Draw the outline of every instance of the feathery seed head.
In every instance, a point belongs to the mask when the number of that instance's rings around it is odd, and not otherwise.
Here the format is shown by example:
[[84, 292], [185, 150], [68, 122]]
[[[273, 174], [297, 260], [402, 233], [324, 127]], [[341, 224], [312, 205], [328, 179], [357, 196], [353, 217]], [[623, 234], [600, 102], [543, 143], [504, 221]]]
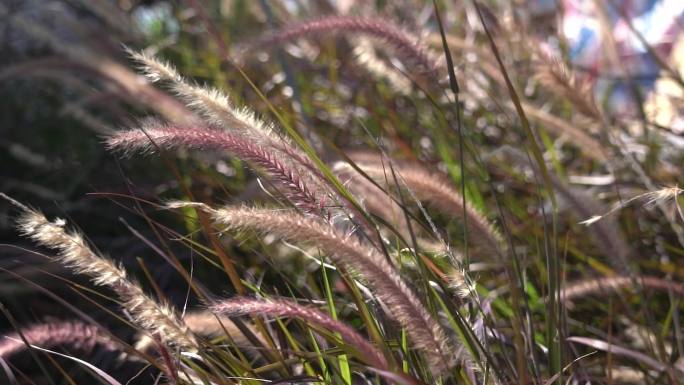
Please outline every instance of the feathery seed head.
[[29, 344], [44, 348], [49, 348], [60, 345], [67, 345], [72, 348], [83, 350], [91, 350], [94, 346], [98, 344], [104, 348], [111, 351], [119, 349], [118, 344], [111, 340], [107, 334], [102, 332], [99, 327], [77, 321], [61, 321], [55, 322], [40, 323], [28, 326], [21, 329], [21, 336], [16, 332], [0, 337], [0, 358], [5, 359], [16, 353], [24, 350], [28, 347], [21, 338], [22, 335]]
[[[194, 311], [186, 313], [183, 317], [183, 322], [192, 333], [212, 338], [224, 336], [227, 333], [231, 340], [234, 341], [236, 346], [248, 350], [252, 346], [252, 342], [246, 338], [240, 329], [236, 326], [234, 322], [227, 317], [206, 311]], [[146, 351], [154, 345], [155, 340], [148, 334], [140, 334], [134, 346], [136, 350], [142, 351]], [[261, 336], [254, 328], [246, 324], [246, 325], [258, 339]], [[262, 345], [266, 345], [266, 342], [261, 338]]]
[[456, 293], [460, 298], [465, 299], [469, 298], [475, 291], [475, 284], [471, 282], [466, 272], [461, 267], [457, 267], [448, 272], [448, 283], [450, 288], [454, 289]]
[[[494, 226], [480, 213], [471, 205], [463, 206], [463, 196], [440, 177], [418, 165], [410, 165], [399, 162], [391, 161], [391, 167], [379, 157], [359, 154], [358, 158], [353, 156], [357, 166], [374, 179], [393, 185], [400, 183], [399, 187], [407, 188], [417, 199], [426, 201], [445, 212], [457, 218], [465, 219], [470, 245], [477, 254], [493, 256], [499, 254], [505, 244], [501, 236]], [[393, 170], [397, 177], [393, 178]]]
[[602, 113], [595, 101], [593, 92], [593, 88], [588, 78], [583, 78], [579, 77], [558, 58], [551, 55], [545, 52], [540, 52], [541, 64], [537, 66], [537, 72], [536, 77], [540, 82], [544, 86], [558, 95], [571, 101], [580, 113], [596, 121], [602, 121]]
[[[599, 215], [594, 215], [587, 219], [578, 223], [588, 226], [591, 225], [616, 212], [638, 200], [645, 200], [644, 206], [646, 207], [664, 203], [670, 200], [675, 200], [675, 204], [678, 196], [682, 194], [684, 191], [677, 186], [663, 188], [637, 195], [627, 200], [620, 202], [608, 211]], [[677, 210], [684, 221], [684, 217], [677, 203]]]
[[259, 143], [274, 145], [277, 144], [290, 145], [286, 140], [276, 134], [272, 125], [266, 123], [255, 116], [254, 112], [245, 107], [236, 107], [225, 94], [217, 89], [209, 87], [203, 87], [189, 83], [169, 64], [142, 53], [131, 53], [132, 57], [142, 65], [143, 71], [148, 78], [154, 81], [164, 80], [169, 82], [171, 90], [184, 100], [188, 107], [200, 114], [212, 124], [228, 130], [236, 131]]
[[80, 233], [72, 231], [67, 231], [65, 221], [60, 219], [51, 222], [41, 213], [23, 205], [19, 205], [23, 212], [17, 220], [18, 228], [22, 233], [40, 245], [58, 251], [55, 259], [76, 273], [88, 275], [96, 285], [110, 287], [119, 297], [123, 301], [123, 305], [131, 314], [135, 322], [148, 332], [159, 335], [163, 341], [184, 348], [192, 348], [196, 347], [196, 341], [185, 325], [180, 321], [171, 307], [165, 304], [160, 304], [146, 295], [141, 287], [135, 282], [129, 279], [124, 269], [110, 259], [100, 256], [89, 247]]
[[[435, 373], [442, 373], [453, 365], [455, 358], [450, 341], [439, 324], [430, 314], [392, 265], [375, 249], [337, 230], [328, 223], [301, 215], [290, 211], [279, 211], [239, 207], [225, 207], [218, 209], [211, 209], [207, 211], [217, 222], [233, 229], [255, 229], [263, 232], [272, 233], [295, 242], [308, 242], [316, 245], [334, 262], [357, 274], [364, 279], [381, 301], [386, 304], [392, 317], [405, 327], [415, 346], [425, 354], [431, 367]], [[180, 203], [173, 203], [173, 207], [180, 207]], [[192, 203], [188, 204], [197, 207], [205, 207]]]
[[285, 159], [281, 155], [235, 132], [229, 132], [212, 127], [194, 126], [183, 127], [166, 125], [155, 120], [149, 120], [142, 125], [142, 129], [125, 131], [114, 134], [107, 141], [108, 148], [121, 149], [124, 153], [129, 154], [134, 151], [145, 152], [153, 151], [156, 147], [165, 148], [185, 147], [193, 149], [225, 150], [265, 172], [276, 186], [281, 187], [285, 196], [297, 207], [306, 212], [326, 216], [325, 204], [323, 198], [319, 198], [324, 192], [303, 172]]
[[135, 51], [127, 47], [126, 50], [127, 54], [134, 60], [140, 64], [140, 68], [147, 79], [153, 82], [157, 82], [162, 80], [166, 80], [178, 82], [182, 81], [182, 76], [167, 62], [162, 61], [152, 56], [147, 54], [143, 51]]
[[59, 251], [58, 260], [78, 273], [90, 275], [96, 284], [104, 286], [110, 286], [127, 279], [125, 271], [110, 260], [95, 255], [86, 244], [82, 236], [78, 233], [67, 233], [65, 229], [66, 222], [62, 219], [57, 219], [53, 222], [48, 221], [43, 214], [37, 211], [30, 210], [26, 212], [17, 219], [18, 227], [21, 232], [39, 244]]
[[587, 279], [567, 284], [561, 289], [560, 298], [563, 301], [569, 301], [575, 298], [579, 298], [591, 294], [596, 294], [606, 292], [616, 291], [637, 286], [656, 290], [669, 291], [677, 295], [684, 295], [684, 284], [671, 281], [663, 278], [652, 276], [615, 276], [611, 277], [605, 277], [594, 279]]
[[225, 314], [229, 316], [250, 315], [263, 315], [275, 317], [293, 317], [325, 328], [339, 334], [359, 351], [369, 363], [380, 369], [388, 370], [387, 361], [381, 353], [363, 337], [347, 325], [314, 308], [303, 306], [289, 300], [263, 300], [238, 297], [216, 303], [211, 306], [211, 311], [220, 314]]
[[[393, 48], [397, 54], [407, 61], [406, 66], [419, 75], [425, 75], [435, 81], [439, 81], [439, 69], [444, 67], [441, 58], [424, 47], [417, 38], [406, 32], [397, 26], [383, 19], [335, 15], [289, 25], [280, 30], [267, 33], [250, 46], [263, 48], [273, 46], [305, 36], [315, 36], [325, 33], [337, 33], [367, 35], [385, 42]], [[253, 49], [244, 49], [243, 52], [249, 52]]]

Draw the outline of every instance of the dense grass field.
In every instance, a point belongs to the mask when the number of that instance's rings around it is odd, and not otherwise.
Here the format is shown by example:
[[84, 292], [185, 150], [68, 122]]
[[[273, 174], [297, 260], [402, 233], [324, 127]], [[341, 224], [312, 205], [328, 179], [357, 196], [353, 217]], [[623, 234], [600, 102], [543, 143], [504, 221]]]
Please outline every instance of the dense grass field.
[[[362, 384], [684, 384], [684, 340], [680, 314], [684, 292], [684, 215], [680, 206], [681, 112], [684, 108], [684, 38], [676, 38], [664, 48], [650, 46], [621, 2], [587, 1], [587, 16], [596, 19], [602, 45], [593, 68], [578, 64], [572, 43], [562, 32], [568, 2], [541, 9], [538, 2], [463, 1], [201, 0], [166, 1], [0, 0], [0, 96], [0, 384], [250, 384], [273, 383]], [[644, 75], [626, 58], [618, 30], [641, 42], [655, 72]]]

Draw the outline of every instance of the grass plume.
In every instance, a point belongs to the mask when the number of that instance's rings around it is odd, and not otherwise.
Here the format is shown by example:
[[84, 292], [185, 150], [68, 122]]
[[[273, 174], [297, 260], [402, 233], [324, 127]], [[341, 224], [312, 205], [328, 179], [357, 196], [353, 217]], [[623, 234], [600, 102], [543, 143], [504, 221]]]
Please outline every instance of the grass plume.
[[123, 307], [131, 313], [136, 324], [153, 335], [157, 335], [165, 342], [186, 349], [191, 349], [197, 346], [196, 340], [170, 306], [160, 303], [149, 297], [139, 285], [129, 277], [123, 267], [93, 251], [79, 232], [66, 230], [66, 221], [59, 219], [51, 222], [41, 213], [21, 204], [2, 194], [1, 196], [8, 199], [21, 209], [22, 213], [17, 220], [17, 225], [22, 234], [28, 237], [41, 246], [57, 251], [56, 260], [76, 273], [89, 276], [96, 285], [111, 288], [121, 300]]
[[603, 114], [596, 102], [594, 97], [592, 84], [588, 78], [579, 76], [569, 68], [558, 58], [540, 51], [540, 63], [537, 67], [537, 72], [535, 76], [542, 86], [551, 91], [562, 99], [570, 101], [576, 108], [579, 112], [597, 122], [603, 121]]
[[214, 209], [200, 203], [173, 202], [168, 205], [171, 209], [190, 205], [200, 208], [210, 213], [216, 222], [234, 229], [255, 229], [262, 232], [275, 234], [283, 238], [300, 243], [310, 243], [320, 248], [330, 259], [363, 277], [376, 296], [387, 305], [392, 317], [405, 327], [414, 345], [426, 355], [431, 367], [435, 373], [442, 373], [453, 365], [454, 355], [450, 340], [441, 327], [433, 318], [418, 298], [387, 259], [375, 249], [360, 242], [356, 239], [342, 233], [324, 222], [302, 216], [293, 212], [241, 207], [229, 207]]
[[28, 347], [24, 342], [22, 335], [29, 344], [48, 349], [57, 346], [68, 346], [69, 348], [87, 351], [91, 351], [97, 344], [108, 351], [115, 351], [120, 348], [112, 339], [97, 326], [77, 321], [51, 321], [53, 322], [38, 323], [21, 328], [20, 333], [16, 332], [11, 333], [0, 338], [0, 358], [7, 359], [11, 356], [27, 349]]
[[612, 277], [606, 277], [584, 280], [567, 284], [561, 291], [561, 299], [567, 301], [583, 297], [592, 294], [602, 294], [611, 291], [617, 291], [625, 289], [634, 288], [635, 285], [639, 285], [645, 288], [662, 291], [671, 292], [676, 296], [684, 296], [684, 285], [682, 284], [658, 277], [652, 276], [639, 276], [635, 277], [625, 276], [616, 276]]
[[185, 127], [174, 125], [167, 125], [154, 120], [149, 120], [142, 124], [141, 128], [119, 132], [107, 138], [107, 146], [111, 149], [120, 150], [127, 154], [135, 151], [145, 153], [155, 150], [158, 146], [164, 149], [182, 147], [193, 149], [218, 150], [226, 150], [243, 160], [250, 163], [265, 172], [275, 184], [285, 190], [284, 195], [297, 207], [308, 213], [313, 213], [326, 216], [324, 200], [318, 196], [305, 180], [298, 169], [294, 168], [277, 153], [249, 140], [239, 134], [212, 127], [204, 127], [199, 124]]
[[314, 308], [300, 305], [293, 301], [281, 299], [273, 299], [267, 300], [239, 297], [217, 302], [210, 307], [211, 311], [218, 314], [223, 314], [231, 317], [243, 315], [260, 315], [274, 317], [287, 317], [296, 318], [308, 323], [314, 324], [340, 334], [340, 336], [360, 352], [370, 365], [383, 370], [388, 370], [387, 362], [381, 352], [349, 326]]
[[[227, 334], [236, 347], [248, 351], [252, 343], [235, 324], [230, 318], [212, 313], [207, 311], [192, 311], [184, 314], [182, 319], [187, 328], [195, 334], [210, 338], [214, 338], [223, 337]], [[154, 345], [155, 341], [148, 335], [140, 335], [135, 344], [135, 348], [141, 351], [145, 351]], [[250, 329], [257, 338], [260, 336], [251, 326]], [[267, 345], [264, 341], [263, 345]]]
[[215, 88], [205, 87], [192, 84], [179, 74], [173, 66], [150, 55], [140, 52], [129, 50], [129, 55], [140, 64], [145, 76], [152, 82], [166, 81], [170, 83], [170, 87], [188, 106], [210, 122], [228, 129], [238, 131], [259, 142], [281, 143], [283, 139], [276, 134], [273, 126], [256, 117], [253, 111], [243, 107], [239, 107], [233, 104], [227, 95]]
[[384, 42], [394, 48], [395, 52], [405, 60], [406, 67], [413, 73], [425, 76], [437, 83], [440, 78], [439, 71], [443, 66], [438, 57], [424, 46], [418, 39], [394, 24], [383, 19], [348, 16], [328, 16], [317, 19], [290, 24], [278, 30], [267, 33], [248, 46], [244, 51], [249, 52], [255, 49], [261, 49], [276, 46], [303, 37], [317, 37], [324, 34], [362, 35], [372, 37]]
[[[415, 165], [404, 165], [398, 162], [393, 162], [391, 166], [376, 162], [369, 162], [370, 159], [365, 159], [366, 163], [362, 160], [357, 164], [361, 169], [376, 180], [393, 185], [400, 184], [399, 188], [407, 188], [420, 200], [428, 202], [433, 206], [454, 217], [463, 219], [465, 214], [470, 246], [472, 241], [473, 251], [484, 256], [497, 256], [502, 252], [504, 243], [499, 233], [489, 221], [471, 205], [463, 207], [462, 195], [440, 177], [422, 167]], [[397, 175], [397, 180], [391, 176], [392, 171], [389, 167], [392, 167]]]

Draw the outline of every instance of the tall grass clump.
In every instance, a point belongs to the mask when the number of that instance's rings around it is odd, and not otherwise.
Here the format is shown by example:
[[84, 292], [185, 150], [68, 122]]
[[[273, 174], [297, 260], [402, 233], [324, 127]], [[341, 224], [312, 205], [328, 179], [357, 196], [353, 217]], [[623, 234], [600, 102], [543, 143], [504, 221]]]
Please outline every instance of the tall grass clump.
[[[171, 31], [163, 38], [133, 43], [116, 58], [105, 57], [93, 44], [62, 40], [45, 26], [31, 25], [29, 16], [0, 5], [0, 15], [57, 54], [112, 75], [106, 80], [135, 106], [97, 139], [115, 157], [102, 157], [124, 180], [78, 204], [59, 207], [70, 215], [84, 206], [91, 212], [110, 202], [128, 215], [112, 227], [95, 219], [60, 220], [26, 205], [31, 199], [10, 188], [0, 195], [8, 203], [13, 230], [41, 250], [13, 247], [21, 256], [0, 265], [0, 283], [49, 299], [66, 314], [24, 308], [11, 298], [0, 298], [6, 328], [0, 340], [0, 363], [10, 383], [76, 383], [82, 377], [110, 384], [260, 384], [264, 382], [334, 384], [489, 384], [682, 383], [684, 342], [681, 315], [684, 233], [680, 183], [681, 144], [674, 129], [653, 124], [640, 109], [642, 89], [615, 56], [621, 47], [609, 38], [605, 61], [620, 67], [613, 87], [598, 86], [595, 77], [611, 77], [574, 64], [553, 17], [497, 4], [406, 1], [404, 6], [322, 1], [304, 8], [299, 2], [190, 2], [164, 7]], [[660, 57], [658, 76], [673, 77], [673, 69]], [[628, 87], [635, 110], [618, 105]], [[19, 359], [28, 356], [41, 373], [34, 376]], [[608, 13], [597, 5], [597, 19], [609, 24]], [[107, 236], [85, 238], [105, 227]], [[130, 118], [149, 111], [155, 116]], [[71, 370], [74, 362], [88, 370]]]

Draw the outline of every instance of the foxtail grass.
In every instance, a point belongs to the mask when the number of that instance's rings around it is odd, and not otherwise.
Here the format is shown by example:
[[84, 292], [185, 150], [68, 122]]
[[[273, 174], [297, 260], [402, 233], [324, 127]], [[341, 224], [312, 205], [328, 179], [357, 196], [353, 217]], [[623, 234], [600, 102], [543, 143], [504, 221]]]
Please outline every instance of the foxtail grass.
[[281, 299], [268, 299], [233, 298], [217, 302], [210, 307], [211, 311], [218, 314], [223, 314], [231, 317], [245, 315], [260, 315], [272, 317], [292, 317], [327, 329], [332, 332], [338, 333], [345, 340], [361, 353], [362, 357], [371, 365], [382, 370], [389, 370], [387, 361], [381, 352], [349, 326], [314, 308], [300, 305], [293, 301]]
[[170, 202], [167, 207], [174, 208], [189, 206], [197, 207], [209, 213], [216, 222], [232, 229], [255, 229], [265, 233], [275, 234], [283, 238], [300, 243], [309, 243], [318, 247], [337, 264], [341, 265], [362, 277], [377, 296], [388, 308], [391, 316], [405, 328], [415, 346], [424, 353], [434, 373], [443, 373], [454, 364], [455, 356], [451, 341], [437, 321], [433, 318], [415, 294], [385, 257], [375, 249], [337, 230], [328, 223], [287, 211], [239, 207], [227, 207], [214, 209], [200, 203], [184, 202]]
[[30, 348], [25, 343], [47, 349], [58, 346], [62, 346], [87, 352], [97, 346], [110, 351], [116, 351], [122, 348], [115, 342], [98, 326], [77, 321], [50, 321], [52, 322], [38, 323], [22, 327], [19, 331], [0, 337], [0, 359], [7, 359], [11, 356]]
[[98, 254], [89, 246], [81, 234], [66, 228], [66, 223], [62, 218], [51, 222], [41, 213], [11, 199], [0, 193], [0, 197], [6, 198], [21, 210], [21, 214], [16, 220], [19, 231], [39, 245], [56, 251], [55, 260], [76, 273], [85, 275], [91, 278], [94, 284], [112, 289], [122, 302], [122, 306], [131, 313], [135, 323], [145, 330], [161, 339], [165, 342], [184, 349], [197, 349], [197, 341], [187, 327], [177, 315], [174, 309], [170, 306], [153, 299], [146, 294], [140, 285], [129, 277], [123, 267], [109, 259]]
[[[419, 199], [426, 202], [455, 218], [460, 218], [462, 223], [466, 223], [469, 240], [469, 245], [472, 245], [474, 252], [478, 252], [484, 257], [495, 257], [501, 254], [505, 245], [501, 236], [494, 226], [483, 215], [470, 205], [464, 207], [462, 195], [441, 178], [433, 173], [417, 165], [406, 165], [396, 162], [386, 166], [380, 162], [365, 162], [360, 159], [359, 167], [370, 176], [379, 181], [401, 188], [409, 189]], [[396, 174], [397, 178], [392, 175], [393, 170]]]
[[584, 297], [591, 294], [600, 295], [610, 292], [616, 292], [622, 290], [634, 289], [638, 286], [648, 289], [669, 292], [677, 296], [684, 296], [684, 285], [673, 281], [658, 277], [652, 276], [638, 276], [634, 277], [624, 276], [614, 276], [583, 280], [568, 283], [561, 289], [561, 300], [568, 301]]
[[297, 207], [308, 213], [313, 213], [325, 216], [325, 201], [314, 192], [314, 187], [310, 188], [298, 169], [294, 168], [277, 153], [256, 143], [237, 133], [220, 129], [216, 127], [206, 127], [199, 125], [186, 127], [174, 125], [169, 125], [153, 120], [148, 120], [135, 129], [119, 132], [107, 138], [107, 146], [111, 149], [120, 150], [127, 154], [134, 152], [146, 153], [159, 148], [168, 148], [184, 147], [192, 149], [217, 150], [225, 150], [263, 170], [277, 186], [285, 190], [284, 195]]
[[303, 37], [317, 37], [324, 34], [361, 35], [369, 36], [384, 42], [393, 48], [406, 62], [406, 67], [415, 74], [425, 76], [436, 83], [440, 81], [440, 69], [444, 66], [439, 57], [423, 45], [419, 39], [389, 21], [378, 18], [369, 18], [350, 16], [330, 16], [292, 24], [278, 30], [266, 33], [247, 47], [243, 48], [243, 52], [251, 52], [255, 50], [276, 46]]

